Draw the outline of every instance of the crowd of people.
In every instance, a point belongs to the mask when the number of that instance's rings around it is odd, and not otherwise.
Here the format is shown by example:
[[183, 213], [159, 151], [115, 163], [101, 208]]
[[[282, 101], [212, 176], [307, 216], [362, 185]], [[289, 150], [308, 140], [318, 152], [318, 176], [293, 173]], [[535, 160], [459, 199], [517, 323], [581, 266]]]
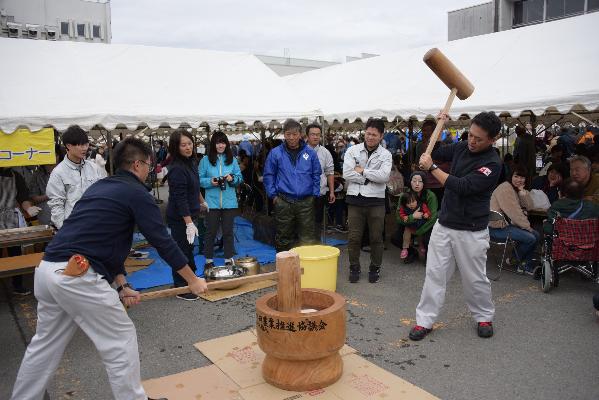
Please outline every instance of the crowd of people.
[[[542, 232], [531, 221], [527, 211], [542, 210], [549, 220], [557, 216], [574, 219], [599, 218], [599, 135], [591, 129], [578, 133], [567, 128], [554, 135], [535, 135], [533, 130], [517, 126], [514, 152], [502, 154], [495, 145], [502, 127], [496, 114], [484, 112], [474, 117], [467, 132], [455, 140], [447, 135], [436, 142], [431, 153], [426, 153], [436, 122], [424, 121], [419, 145], [404, 151], [405, 138], [386, 132], [383, 119], [368, 119], [362, 140], [323, 137], [322, 127], [315, 123], [305, 127], [291, 118], [282, 125], [283, 140], [257, 141], [247, 134], [240, 143], [231, 143], [225, 133], [215, 130], [204, 145], [205, 154], [198, 154], [195, 138], [185, 129], [177, 129], [154, 150], [137, 138], [126, 138], [111, 149], [112, 161], [100, 145], [91, 152], [87, 132], [74, 125], [61, 134], [62, 147], [57, 147], [57, 164], [35, 168], [0, 168], [0, 229], [15, 228], [34, 218], [58, 229], [34, 277], [39, 318], [36, 335], [27, 349], [12, 398], [27, 398], [41, 395], [77, 325], [81, 327], [95, 343], [104, 358], [116, 398], [145, 398], [140, 382], [135, 327], [119, 304], [136, 305], [140, 294], [127, 283], [123, 263], [129, 253], [135, 225], [173, 269], [174, 287], [189, 286], [189, 292], [177, 296], [184, 300], [194, 300], [207, 289], [205, 280], [196, 276], [195, 245], [206, 256], [205, 273], [214, 268], [214, 249], [217, 236], [221, 237], [226, 266], [235, 265], [233, 219], [246, 207], [271, 216], [275, 229], [274, 241], [277, 252], [288, 250], [295, 246], [320, 243], [322, 230], [331, 229], [348, 234], [349, 282], [357, 284], [362, 276], [361, 251], [369, 250], [368, 283], [378, 283], [383, 266], [388, 214], [395, 214], [390, 242], [399, 247], [402, 263], [411, 263], [418, 257], [426, 262], [426, 276], [410, 339], [420, 340], [430, 333], [444, 302], [446, 286], [457, 266], [460, 270], [466, 302], [477, 324], [479, 337], [493, 336], [494, 307], [486, 267], [490, 239], [502, 240], [508, 235], [517, 243], [512, 261], [519, 272], [535, 275], [534, 257]], [[79, 287], [56, 272], [66, 267], [73, 255], [83, 255], [92, 266]], [[165, 225], [155, 199], [148, 193], [153, 185], [168, 182], [169, 191]], [[30, 294], [19, 276], [13, 280], [15, 294]], [[500, 213], [503, 218], [489, 223], [490, 212]], [[10, 248], [7, 255], [18, 255], [19, 248]], [[103, 324], [96, 324], [98, 313], [105, 316]], [[162, 170], [167, 171], [158, 183], [155, 176]], [[548, 223], [542, 229], [548, 234], [553, 226]], [[447, 123], [447, 115], [437, 116]]]

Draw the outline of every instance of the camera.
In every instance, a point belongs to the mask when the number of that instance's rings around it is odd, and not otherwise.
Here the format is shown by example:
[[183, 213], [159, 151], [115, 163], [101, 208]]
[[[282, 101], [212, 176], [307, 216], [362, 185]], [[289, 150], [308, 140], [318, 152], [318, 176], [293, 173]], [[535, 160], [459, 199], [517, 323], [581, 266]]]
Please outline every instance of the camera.
[[221, 191], [225, 191], [227, 188], [226, 183], [227, 185], [226, 177], [222, 176], [215, 178], [219, 187]]

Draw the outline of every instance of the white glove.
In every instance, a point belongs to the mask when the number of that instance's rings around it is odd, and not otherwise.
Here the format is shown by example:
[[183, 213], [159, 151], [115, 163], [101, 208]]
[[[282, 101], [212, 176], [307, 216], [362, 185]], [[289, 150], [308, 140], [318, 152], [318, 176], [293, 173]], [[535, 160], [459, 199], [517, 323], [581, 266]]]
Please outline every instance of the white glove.
[[190, 223], [186, 224], [186, 234], [189, 244], [193, 244], [195, 239], [195, 236], [198, 236], [198, 230], [194, 223]]
[[36, 206], [31, 206], [25, 210], [30, 217], [34, 217], [38, 215], [41, 210], [41, 208]]
[[201, 208], [205, 208], [206, 212], [209, 212], [209, 207], [207, 202], [203, 202], [202, 204], [201, 202]]

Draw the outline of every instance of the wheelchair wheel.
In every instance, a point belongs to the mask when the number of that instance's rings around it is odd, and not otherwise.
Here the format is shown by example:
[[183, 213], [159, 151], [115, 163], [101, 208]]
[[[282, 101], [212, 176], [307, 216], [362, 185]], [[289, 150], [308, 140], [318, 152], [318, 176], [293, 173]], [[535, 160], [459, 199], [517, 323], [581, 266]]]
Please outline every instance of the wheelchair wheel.
[[553, 272], [551, 264], [548, 260], [543, 260], [541, 268], [541, 287], [544, 293], [548, 293], [551, 290], [553, 278]]

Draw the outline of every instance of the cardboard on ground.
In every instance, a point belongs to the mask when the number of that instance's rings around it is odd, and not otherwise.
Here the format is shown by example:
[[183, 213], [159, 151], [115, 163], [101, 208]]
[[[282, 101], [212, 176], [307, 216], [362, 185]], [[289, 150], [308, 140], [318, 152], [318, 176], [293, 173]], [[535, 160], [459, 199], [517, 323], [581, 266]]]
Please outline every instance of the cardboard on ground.
[[296, 400], [300, 399], [339, 400], [364, 400], [368, 399], [387, 400], [438, 400], [436, 397], [408, 382], [364, 359], [357, 354], [348, 354], [343, 357], [344, 367], [343, 375], [338, 382], [322, 390], [302, 393], [280, 390], [266, 383], [246, 388], [239, 390], [244, 400]]
[[170, 400], [243, 400], [238, 391], [239, 387], [230, 379], [215, 365], [209, 366], [195, 369], [176, 374], [149, 380], [142, 382], [148, 396], [154, 398], [166, 397]]
[[[257, 342], [257, 338], [253, 329], [239, 333], [194, 344], [194, 346], [216, 365], [240, 387], [245, 388], [263, 383], [265, 382], [262, 376], [261, 370], [261, 366], [265, 356], [264, 352], [260, 349]], [[357, 351], [349, 346], [345, 345], [340, 351], [341, 356], [354, 353]]]

